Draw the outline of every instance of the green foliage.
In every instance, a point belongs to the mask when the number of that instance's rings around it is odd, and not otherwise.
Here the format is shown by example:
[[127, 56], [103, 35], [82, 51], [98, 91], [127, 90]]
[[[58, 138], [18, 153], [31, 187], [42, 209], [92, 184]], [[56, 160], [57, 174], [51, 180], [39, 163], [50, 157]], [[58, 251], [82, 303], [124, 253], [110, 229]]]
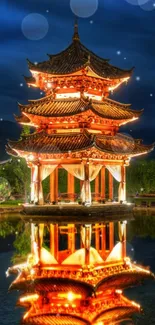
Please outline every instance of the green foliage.
[[148, 194], [151, 193], [155, 193], [155, 160], [135, 160], [137, 161], [132, 161], [129, 167], [127, 167], [127, 193], [131, 195], [135, 195], [137, 191], [139, 193], [140, 193], [142, 188], [143, 190], [144, 188], [143, 192]]
[[66, 193], [67, 191], [67, 171], [64, 169], [59, 169], [58, 175], [59, 179], [59, 192], [62, 193]]
[[130, 222], [128, 225], [128, 229], [127, 234], [128, 232], [128, 237], [130, 240], [134, 237], [144, 237], [144, 238], [148, 236], [152, 238], [153, 239], [155, 239], [155, 216], [135, 216], [135, 220]]
[[24, 203], [24, 200], [7, 200], [5, 201], [1, 203], [0, 202], [0, 207], [2, 207], [5, 206], [3, 207], [10, 206], [16, 206]]
[[31, 242], [30, 238], [31, 232], [31, 227], [29, 223], [27, 224], [20, 222], [18, 225], [16, 233], [17, 235], [15, 240], [14, 243], [15, 252], [12, 259], [13, 263], [16, 263], [19, 258], [23, 260], [26, 259], [27, 255], [31, 252]]
[[27, 197], [30, 193], [30, 170], [27, 166], [25, 159], [21, 158], [20, 159], [18, 158], [13, 157], [10, 161], [5, 164], [1, 165], [0, 166], [0, 177], [4, 177], [9, 183], [11, 187], [11, 191], [12, 195], [17, 194], [23, 195], [25, 196], [25, 200], [27, 200]]
[[1, 221], [0, 224], [0, 236], [4, 238], [7, 236], [12, 234], [15, 233], [16, 229], [16, 224], [13, 224], [13, 222]]
[[31, 134], [30, 133], [30, 127], [26, 125], [23, 125], [21, 135], [21, 139], [22, 137], [22, 136], [27, 135]]
[[2, 200], [2, 202], [6, 200], [8, 197], [9, 199], [9, 197], [11, 193], [11, 188], [9, 183], [5, 178], [1, 177], [0, 178], [0, 203]]

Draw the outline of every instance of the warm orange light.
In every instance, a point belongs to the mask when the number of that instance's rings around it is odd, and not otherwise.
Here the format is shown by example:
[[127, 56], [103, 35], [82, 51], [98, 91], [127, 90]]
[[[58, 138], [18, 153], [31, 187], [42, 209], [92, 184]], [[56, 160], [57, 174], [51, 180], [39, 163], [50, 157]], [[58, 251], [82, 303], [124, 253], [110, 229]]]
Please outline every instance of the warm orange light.
[[63, 98], [80, 98], [80, 92], [76, 92], [74, 93], [66, 93], [56, 94], [56, 99]]
[[32, 294], [34, 295], [30, 295], [20, 298], [20, 302], [34, 301], [36, 301], [39, 297], [39, 295], [37, 294]]
[[67, 298], [69, 301], [73, 301], [75, 298], [74, 299], [74, 294], [71, 292], [69, 292], [67, 296]]
[[122, 290], [119, 290], [119, 289], [115, 291], [116, 293], [121, 294], [122, 294]]
[[126, 123], [132, 122], [138, 119], [138, 117], [133, 117], [133, 118], [119, 124], [120, 126], [123, 125], [128, 124]]
[[141, 307], [141, 306], [133, 301], [131, 302], [133, 306], [137, 307], [139, 310]]
[[111, 91], [112, 91], [118, 88], [123, 82], [127, 81], [130, 77], [125, 77], [127, 78], [122, 79], [117, 85], [109, 87], [108, 90]]
[[80, 299], [83, 297], [79, 294], [74, 294], [73, 292], [70, 292], [66, 293], [59, 293], [58, 296], [60, 298], [65, 298], [69, 301], [71, 302], [72, 301], [76, 299]]

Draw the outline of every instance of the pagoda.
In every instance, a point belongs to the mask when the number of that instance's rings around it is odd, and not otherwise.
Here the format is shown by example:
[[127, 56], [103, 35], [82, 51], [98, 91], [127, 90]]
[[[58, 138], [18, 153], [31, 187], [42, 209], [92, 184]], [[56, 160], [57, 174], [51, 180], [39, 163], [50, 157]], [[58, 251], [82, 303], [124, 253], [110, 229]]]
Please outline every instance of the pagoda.
[[[7, 152], [12, 155], [25, 158], [31, 170], [31, 207], [37, 205], [37, 209], [47, 205], [44, 199], [42, 181], [50, 175], [50, 196], [48, 204], [62, 210], [64, 205], [60, 201], [65, 198], [59, 194], [58, 170], [64, 168], [68, 174], [67, 202], [71, 203], [74, 211], [76, 207], [75, 178], [79, 179], [81, 188], [80, 198], [83, 208], [100, 205], [103, 210], [106, 205], [105, 187], [105, 168], [109, 174], [109, 199], [113, 202], [113, 177], [118, 183], [118, 201], [114, 206], [126, 204], [126, 168], [129, 164], [131, 158], [147, 153], [153, 149], [153, 145], [143, 145], [140, 139], [134, 140], [118, 132], [121, 125], [131, 122], [139, 118], [143, 111], [134, 111], [130, 105], [119, 103], [108, 98], [109, 93], [131, 78], [132, 70], [122, 70], [111, 65], [107, 59], [103, 59], [89, 50], [80, 42], [77, 21], [74, 27], [74, 33], [71, 45], [61, 53], [54, 55], [49, 55], [49, 60], [45, 62], [34, 64], [28, 60], [31, 77], [24, 77], [29, 87], [38, 87], [47, 94], [44, 98], [30, 101], [28, 105], [19, 104], [20, 116], [15, 119], [23, 125], [28, 125], [37, 129], [34, 133], [24, 136], [18, 141], [8, 141]], [[90, 216], [85, 224], [81, 216], [81, 222], [72, 223], [69, 215], [67, 223], [61, 217], [61, 222], [50, 222], [47, 217], [34, 217], [35, 221], [31, 220], [31, 251], [26, 263], [9, 268], [8, 272], [18, 273], [17, 277], [10, 286], [10, 290], [22, 290], [22, 295], [18, 301], [18, 305], [26, 307], [26, 311], [22, 320], [22, 325], [106, 325], [115, 324], [131, 318], [132, 314], [141, 311], [141, 307], [124, 296], [122, 290], [130, 286], [140, 283], [145, 279], [150, 279], [154, 276], [149, 270], [134, 264], [126, 255], [126, 221], [111, 222], [99, 221], [97, 213], [93, 223]], [[91, 183], [95, 179], [95, 194], [91, 193]], [[116, 232], [118, 239], [116, 243]]]

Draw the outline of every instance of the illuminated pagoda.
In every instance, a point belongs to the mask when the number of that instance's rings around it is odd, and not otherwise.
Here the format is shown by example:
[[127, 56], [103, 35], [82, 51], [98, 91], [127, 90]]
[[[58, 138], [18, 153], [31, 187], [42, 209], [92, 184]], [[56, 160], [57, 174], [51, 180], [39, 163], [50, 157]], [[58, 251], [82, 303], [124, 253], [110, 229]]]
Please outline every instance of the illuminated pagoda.
[[[88, 209], [92, 204], [106, 206], [105, 201], [105, 168], [109, 173], [109, 199], [113, 201], [113, 177], [119, 182], [118, 197], [118, 203], [114, 203], [114, 207], [126, 202], [126, 167], [132, 157], [144, 154], [152, 150], [153, 146], [143, 145], [139, 139], [134, 141], [129, 137], [118, 133], [120, 126], [138, 119], [142, 112], [133, 110], [130, 105], [119, 103], [108, 98], [109, 93], [128, 80], [132, 74], [132, 70], [124, 71], [109, 64], [108, 60], [99, 57], [85, 47], [80, 41], [77, 22], [75, 23], [73, 39], [71, 45], [61, 53], [54, 55], [49, 55], [49, 61], [35, 64], [27, 61], [33, 77], [24, 77], [30, 87], [38, 87], [47, 94], [44, 98], [37, 100], [31, 100], [28, 105], [19, 105], [21, 116], [16, 118], [19, 123], [36, 128], [36, 132], [23, 137], [18, 142], [8, 141], [7, 152], [13, 155], [25, 158], [31, 170], [31, 206], [35, 205], [39, 208], [46, 205], [42, 188], [42, 181], [50, 175], [50, 202], [62, 209], [58, 185], [58, 170], [64, 168], [68, 174], [68, 185], [66, 197], [76, 209], [75, 177], [80, 180], [81, 188], [80, 199], [84, 209]], [[19, 272], [17, 279], [12, 283], [10, 289], [22, 290], [22, 294], [17, 304], [23, 306], [27, 309], [21, 324], [36, 325], [105, 325], [116, 324], [131, 317], [133, 313], [141, 311], [140, 306], [123, 295], [121, 290], [153, 277], [150, 271], [132, 263], [126, 255], [126, 221], [118, 221], [118, 242], [115, 246], [115, 236], [116, 230], [113, 222], [99, 221], [97, 214], [95, 224], [89, 220], [84, 224], [81, 216], [81, 222], [77, 223], [65, 222], [48, 222], [48, 218], [35, 218], [35, 223], [31, 223], [31, 252], [26, 263], [9, 268], [9, 272]], [[92, 196], [90, 183], [95, 179], [95, 192]], [[48, 237], [48, 248], [44, 245]]]

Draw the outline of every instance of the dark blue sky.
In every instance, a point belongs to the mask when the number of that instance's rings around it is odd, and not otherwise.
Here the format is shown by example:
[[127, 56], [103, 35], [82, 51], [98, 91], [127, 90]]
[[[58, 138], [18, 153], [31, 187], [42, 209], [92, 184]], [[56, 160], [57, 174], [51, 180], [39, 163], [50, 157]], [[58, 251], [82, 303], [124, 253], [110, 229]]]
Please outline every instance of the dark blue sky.
[[[150, 141], [155, 141], [155, 51], [155, 10], [149, 11], [144, 10], [139, 6], [130, 5], [127, 1], [137, 1], [135, 0], [98, 0], [99, 4], [98, 9], [94, 15], [88, 18], [79, 18], [79, 29], [81, 41], [89, 48], [104, 58], [110, 58], [111, 64], [128, 69], [135, 65], [135, 70], [131, 80], [127, 86], [123, 86], [110, 97], [121, 102], [132, 103], [133, 108], [138, 109], [145, 108], [144, 113], [140, 120], [128, 126], [128, 132], [139, 130], [138, 135], [148, 140], [148, 132]], [[17, 101], [24, 103], [29, 99], [42, 97], [39, 91], [28, 89], [23, 79], [23, 75], [29, 75], [26, 59], [27, 57], [33, 62], [42, 61], [48, 59], [46, 53], [55, 53], [60, 51], [67, 47], [71, 41], [73, 31], [74, 17], [70, 7], [70, 0], [0, 0], [0, 22], [1, 40], [0, 63], [1, 76], [0, 81], [0, 118], [7, 120], [13, 120], [13, 113], [18, 114]], [[24, 36], [21, 27], [24, 18], [33, 13], [37, 13], [42, 15], [47, 19], [49, 26], [49, 30], [45, 37], [40, 40], [31, 40]], [[82, 0], [88, 4], [94, 0]], [[149, 0], [150, 3], [153, 9], [153, 1]], [[141, 77], [138, 82], [135, 77]], [[39, 32], [43, 32], [43, 26]], [[23, 86], [19, 85], [23, 82]]]

